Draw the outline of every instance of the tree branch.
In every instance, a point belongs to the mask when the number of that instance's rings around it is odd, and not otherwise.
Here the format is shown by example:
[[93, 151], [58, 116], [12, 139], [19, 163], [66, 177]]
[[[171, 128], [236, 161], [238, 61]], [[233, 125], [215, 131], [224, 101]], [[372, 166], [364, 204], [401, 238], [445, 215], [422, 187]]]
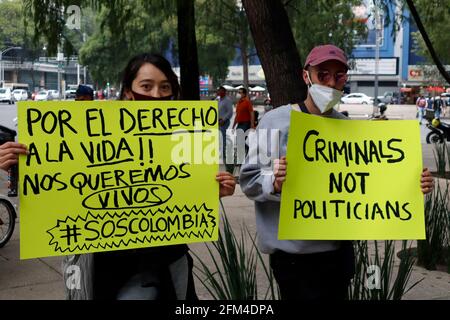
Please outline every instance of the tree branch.
[[435, 64], [439, 71], [446, 81], [450, 84], [450, 74], [446, 70], [436, 53], [432, 44], [424, 27], [422, 23], [419, 15], [412, 0], [406, 0], [411, 13], [421, 34], [424, 41]]

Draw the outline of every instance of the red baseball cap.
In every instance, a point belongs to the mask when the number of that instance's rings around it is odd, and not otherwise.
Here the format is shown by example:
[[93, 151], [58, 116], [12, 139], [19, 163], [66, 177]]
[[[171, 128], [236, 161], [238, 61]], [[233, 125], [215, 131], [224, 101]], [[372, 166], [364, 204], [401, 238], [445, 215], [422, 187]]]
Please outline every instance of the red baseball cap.
[[345, 65], [349, 70], [347, 59], [345, 53], [339, 48], [333, 45], [328, 44], [326, 45], [322, 45], [314, 47], [307, 56], [304, 67], [306, 69], [309, 65], [314, 66], [318, 65], [326, 61], [333, 60], [339, 61]]

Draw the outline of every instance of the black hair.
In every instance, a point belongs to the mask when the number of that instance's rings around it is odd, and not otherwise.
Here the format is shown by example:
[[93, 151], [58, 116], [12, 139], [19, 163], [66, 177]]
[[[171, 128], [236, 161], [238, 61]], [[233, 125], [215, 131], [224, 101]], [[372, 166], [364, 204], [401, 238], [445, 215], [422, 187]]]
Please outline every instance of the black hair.
[[77, 89], [76, 92], [76, 97], [83, 96], [89, 96], [90, 98], [90, 99], [94, 100], [94, 96], [93, 89], [88, 86], [80, 84]]
[[217, 90], [222, 90], [227, 91], [225, 87], [224, 86], [220, 86]]
[[242, 91], [243, 94], [247, 95], [247, 89], [245, 88], [240, 88], [239, 91]]
[[125, 97], [125, 91], [127, 90], [131, 91], [132, 83], [136, 76], [139, 70], [145, 63], [149, 63], [153, 65], [159, 69], [167, 78], [172, 87], [172, 91], [174, 99], [178, 99], [180, 94], [180, 87], [177, 76], [174, 72], [170, 64], [167, 59], [162, 56], [158, 54], [150, 53], [145, 53], [134, 56], [129, 62], [123, 72], [122, 81], [122, 86], [120, 95], [120, 99], [123, 100]]

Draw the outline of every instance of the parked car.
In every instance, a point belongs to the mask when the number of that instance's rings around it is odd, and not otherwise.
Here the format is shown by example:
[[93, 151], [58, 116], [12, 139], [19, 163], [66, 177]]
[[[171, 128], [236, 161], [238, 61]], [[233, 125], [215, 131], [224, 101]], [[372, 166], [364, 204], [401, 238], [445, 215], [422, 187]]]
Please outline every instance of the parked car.
[[34, 100], [37, 101], [48, 101], [53, 100], [53, 97], [49, 91], [50, 90], [40, 90], [35, 96]]
[[363, 93], [351, 93], [341, 98], [341, 102], [345, 104], [373, 104], [374, 100], [374, 98], [372, 97], [370, 97]]
[[12, 93], [14, 97], [15, 101], [23, 101], [28, 99], [28, 94], [26, 90], [22, 89], [16, 89], [12, 91]]
[[59, 91], [57, 90], [48, 90], [51, 95], [53, 99], [58, 99], [60, 98]]
[[377, 98], [379, 103], [392, 104], [397, 104], [402, 102], [400, 98], [399, 100], [399, 94], [398, 92], [386, 91], [382, 96], [378, 96]]
[[0, 102], [8, 102], [9, 104], [13, 104], [15, 101], [14, 97], [12, 93], [11, 88], [0, 88]]
[[65, 91], [65, 98], [68, 99], [75, 99], [76, 95], [76, 90], [74, 89], [69, 89]]

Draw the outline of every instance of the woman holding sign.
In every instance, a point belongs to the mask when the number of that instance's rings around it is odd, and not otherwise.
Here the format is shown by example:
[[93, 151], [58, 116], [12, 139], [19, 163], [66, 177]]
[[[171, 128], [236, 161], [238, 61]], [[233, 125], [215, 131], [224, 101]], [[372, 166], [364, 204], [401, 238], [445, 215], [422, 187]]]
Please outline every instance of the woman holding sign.
[[[255, 206], [259, 248], [262, 252], [270, 255], [270, 264], [280, 289], [282, 300], [320, 300], [324, 299], [341, 300], [346, 298], [349, 285], [354, 273], [354, 256], [352, 243], [348, 241], [316, 240], [278, 240], [281, 194], [286, 177], [287, 168], [286, 153], [291, 114], [295, 112], [302, 112], [324, 117], [339, 119], [349, 119], [332, 108], [340, 101], [347, 78], [348, 65], [346, 56], [342, 50], [333, 45], [322, 45], [314, 48], [307, 57], [302, 71], [303, 79], [309, 88], [306, 100], [298, 103], [281, 106], [268, 113], [261, 121], [257, 130], [279, 130], [279, 145], [274, 145], [273, 141], [261, 141], [257, 144], [250, 144], [249, 153], [240, 173], [240, 185], [244, 193], [255, 202]], [[420, 182], [423, 193], [429, 193], [433, 188], [433, 180], [429, 171], [424, 169]], [[273, 162], [264, 163], [259, 159], [267, 159], [258, 155], [259, 150], [268, 151], [276, 158]], [[304, 181], [309, 186], [318, 181]]]
[[[174, 300], [197, 300], [192, 273], [193, 262], [186, 244], [146, 248], [68, 256], [64, 257], [63, 265], [66, 290], [66, 297], [70, 299], [134, 299], [151, 300], [155, 299]], [[121, 100], [178, 100], [180, 90], [178, 79], [167, 60], [160, 55], [142, 54], [131, 59], [124, 72], [122, 84]], [[9, 141], [0, 147], [0, 168], [6, 170], [12, 165], [18, 163], [18, 154], [27, 154], [27, 146]], [[219, 172], [215, 177], [219, 185], [219, 197], [233, 195], [236, 183], [233, 176], [227, 172]]]
[[[186, 244], [181, 245], [175, 245], [99, 253], [94, 254], [94, 262], [93, 293], [94, 299], [134, 299], [197, 300], [192, 273], [193, 262]], [[177, 77], [168, 61], [160, 55], [148, 54], [141, 54], [131, 59], [124, 71], [120, 99], [125, 100], [175, 100], [179, 98], [180, 88]], [[234, 194], [235, 182], [234, 177], [226, 172], [219, 172], [215, 178], [219, 183], [220, 197]]]

